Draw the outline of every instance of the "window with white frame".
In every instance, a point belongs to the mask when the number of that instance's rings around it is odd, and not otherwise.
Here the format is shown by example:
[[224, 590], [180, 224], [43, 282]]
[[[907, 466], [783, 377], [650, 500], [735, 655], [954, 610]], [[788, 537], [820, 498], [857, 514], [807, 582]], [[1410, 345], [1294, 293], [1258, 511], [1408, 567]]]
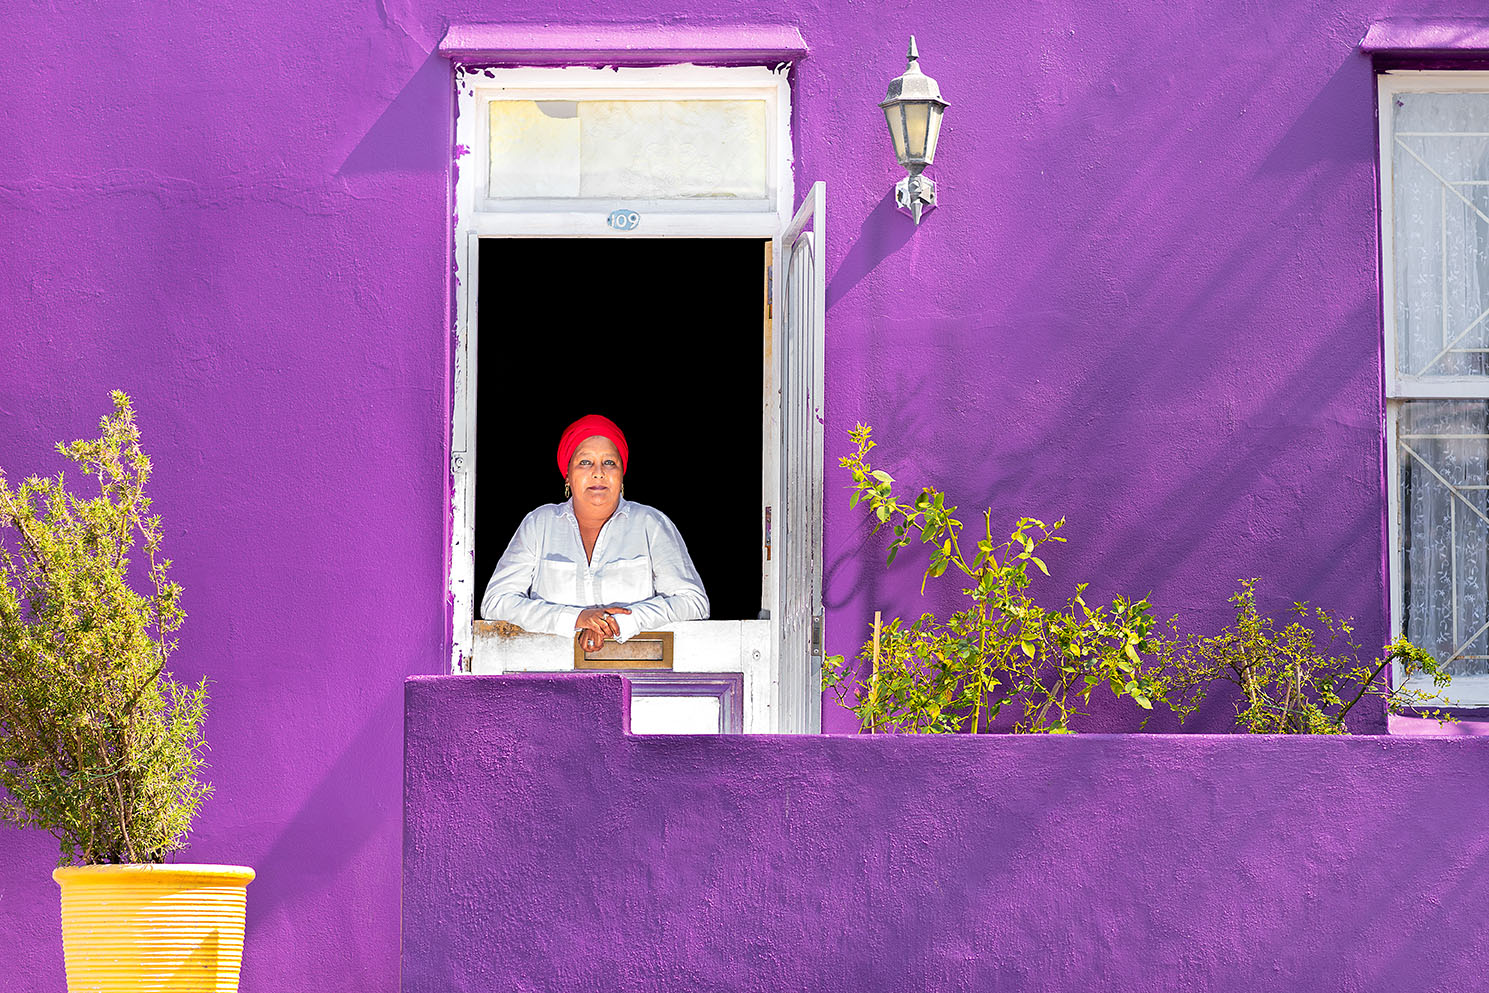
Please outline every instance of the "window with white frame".
[[[729, 433], [747, 465], [733, 480], [748, 489], [759, 479], [758, 505], [742, 487], [731, 527], [741, 538], [738, 567], [749, 604], [709, 620], [677, 624], [667, 679], [638, 676], [632, 693], [667, 698], [676, 716], [726, 730], [810, 732], [820, 728], [821, 598], [822, 359], [825, 320], [824, 183], [813, 183], [794, 212], [788, 65], [772, 65], [490, 68], [457, 65], [454, 396], [451, 437], [450, 593], [453, 619], [452, 669], [489, 673], [575, 668], [571, 642], [499, 629], [472, 616], [489, 564], [477, 571], [477, 529], [497, 527], [495, 548], [504, 547], [513, 524], [478, 520], [480, 491], [510, 484], [502, 424], [534, 425], [532, 404], [551, 401], [555, 411], [570, 411], [573, 400], [528, 362], [514, 361], [510, 337], [542, 328], [542, 346], [554, 354], [579, 342], [628, 345], [602, 390], [650, 391], [666, 403], [684, 398], [680, 378], [706, 395], [674, 403], [670, 416], [706, 422], [709, 406], [732, 402], [717, 377], [746, 375], [755, 395], [735, 400], [740, 429]], [[594, 291], [596, 266], [619, 270], [619, 254], [663, 258], [640, 244], [649, 239], [676, 239], [685, 253], [720, 260], [725, 238], [743, 245], [733, 272], [756, 290], [732, 304], [722, 290], [723, 274], [680, 265], [652, 265], [622, 290], [605, 296], [628, 320], [653, 322], [622, 338], [612, 312], [580, 318], [567, 297]], [[674, 314], [679, 279], [706, 285], [706, 303]], [[749, 335], [721, 369], [718, 349], [698, 346], [707, 334]], [[719, 306], [751, 316], [739, 329], [710, 313]], [[513, 304], [530, 306], [533, 292], [548, 311], [529, 321]], [[687, 543], [701, 549], [707, 535], [695, 529]], [[670, 456], [682, 466], [690, 456], [681, 445]], [[554, 280], [535, 278], [535, 266], [560, 275]], [[738, 691], [723, 677], [738, 674]]]
[[1450, 694], [1460, 706], [1489, 705], [1489, 72], [1386, 72], [1379, 77], [1382, 197], [1382, 235], [1393, 628], [1444, 661], [1455, 678]]

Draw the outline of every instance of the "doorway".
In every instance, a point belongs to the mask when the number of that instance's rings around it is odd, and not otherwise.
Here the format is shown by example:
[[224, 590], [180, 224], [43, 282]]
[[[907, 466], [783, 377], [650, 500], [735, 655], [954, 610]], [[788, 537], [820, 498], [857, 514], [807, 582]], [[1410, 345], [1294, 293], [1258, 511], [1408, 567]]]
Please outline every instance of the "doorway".
[[749, 239], [638, 238], [632, 239], [482, 238], [479, 243], [475, 426], [474, 559], [476, 612], [487, 579], [523, 516], [539, 505], [562, 501], [562, 480], [553, 454], [564, 426], [587, 412], [611, 417], [626, 434], [631, 454], [625, 478], [625, 498], [656, 507], [676, 523], [704, 583], [714, 620], [754, 620], [762, 611], [761, 554], [763, 429], [765, 259], [769, 241]]

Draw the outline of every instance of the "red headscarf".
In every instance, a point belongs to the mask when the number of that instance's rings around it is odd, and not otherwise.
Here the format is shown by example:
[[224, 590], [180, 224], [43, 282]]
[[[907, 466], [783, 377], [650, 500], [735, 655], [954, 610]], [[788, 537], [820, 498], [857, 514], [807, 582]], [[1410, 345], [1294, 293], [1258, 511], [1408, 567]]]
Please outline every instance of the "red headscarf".
[[619, 453], [623, 474], [628, 463], [628, 447], [624, 434], [612, 421], [602, 415], [591, 414], [580, 418], [568, 426], [561, 435], [557, 453], [557, 461], [562, 476], [567, 479], [569, 464], [575, 452], [584, 440], [593, 436], [602, 436], [613, 442]]

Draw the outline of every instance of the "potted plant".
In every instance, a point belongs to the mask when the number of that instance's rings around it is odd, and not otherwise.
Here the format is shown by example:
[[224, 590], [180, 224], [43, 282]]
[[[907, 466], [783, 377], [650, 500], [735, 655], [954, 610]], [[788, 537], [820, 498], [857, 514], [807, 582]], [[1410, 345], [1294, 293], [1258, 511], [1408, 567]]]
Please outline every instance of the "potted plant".
[[141, 450], [131, 401], [116, 390], [113, 413], [101, 419], [101, 437], [56, 447], [82, 470], [99, 495], [84, 498], [63, 478], [30, 477], [12, 490], [0, 470], [0, 816], [18, 825], [45, 829], [58, 838], [61, 856], [54, 877], [61, 886], [63, 936], [69, 987], [75, 991], [156, 989], [229, 991], [236, 989], [241, 960], [246, 887], [255, 873], [245, 867], [166, 864], [167, 857], [183, 848], [193, 816], [212, 788], [198, 777], [203, 764], [206, 684], [179, 684], [166, 669], [182, 622], [181, 587], [167, 578], [172, 563], [161, 555], [161, 527], [144, 492], [152, 466]]

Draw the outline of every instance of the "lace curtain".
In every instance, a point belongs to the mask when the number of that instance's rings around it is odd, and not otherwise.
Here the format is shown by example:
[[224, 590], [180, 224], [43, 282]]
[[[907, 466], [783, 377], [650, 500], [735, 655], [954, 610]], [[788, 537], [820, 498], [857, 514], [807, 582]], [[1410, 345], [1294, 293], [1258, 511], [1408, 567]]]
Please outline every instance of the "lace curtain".
[[[1484, 377], [1484, 393], [1489, 396], [1489, 93], [1397, 93], [1394, 97], [1392, 164], [1397, 370], [1400, 376], [1426, 379]], [[1450, 663], [1450, 671], [1464, 675], [1489, 673], [1489, 400], [1419, 400], [1401, 402], [1397, 436], [1400, 467], [1404, 626], [1407, 637]]]
[[1402, 405], [1398, 426], [1402, 512], [1402, 544], [1404, 634], [1442, 660], [1452, 660], [1450, 672], [1464, 675], [1489, 673], [1489, 484], [1489, 403], [1477, 400], [1457, 401], [1408, 401]]

